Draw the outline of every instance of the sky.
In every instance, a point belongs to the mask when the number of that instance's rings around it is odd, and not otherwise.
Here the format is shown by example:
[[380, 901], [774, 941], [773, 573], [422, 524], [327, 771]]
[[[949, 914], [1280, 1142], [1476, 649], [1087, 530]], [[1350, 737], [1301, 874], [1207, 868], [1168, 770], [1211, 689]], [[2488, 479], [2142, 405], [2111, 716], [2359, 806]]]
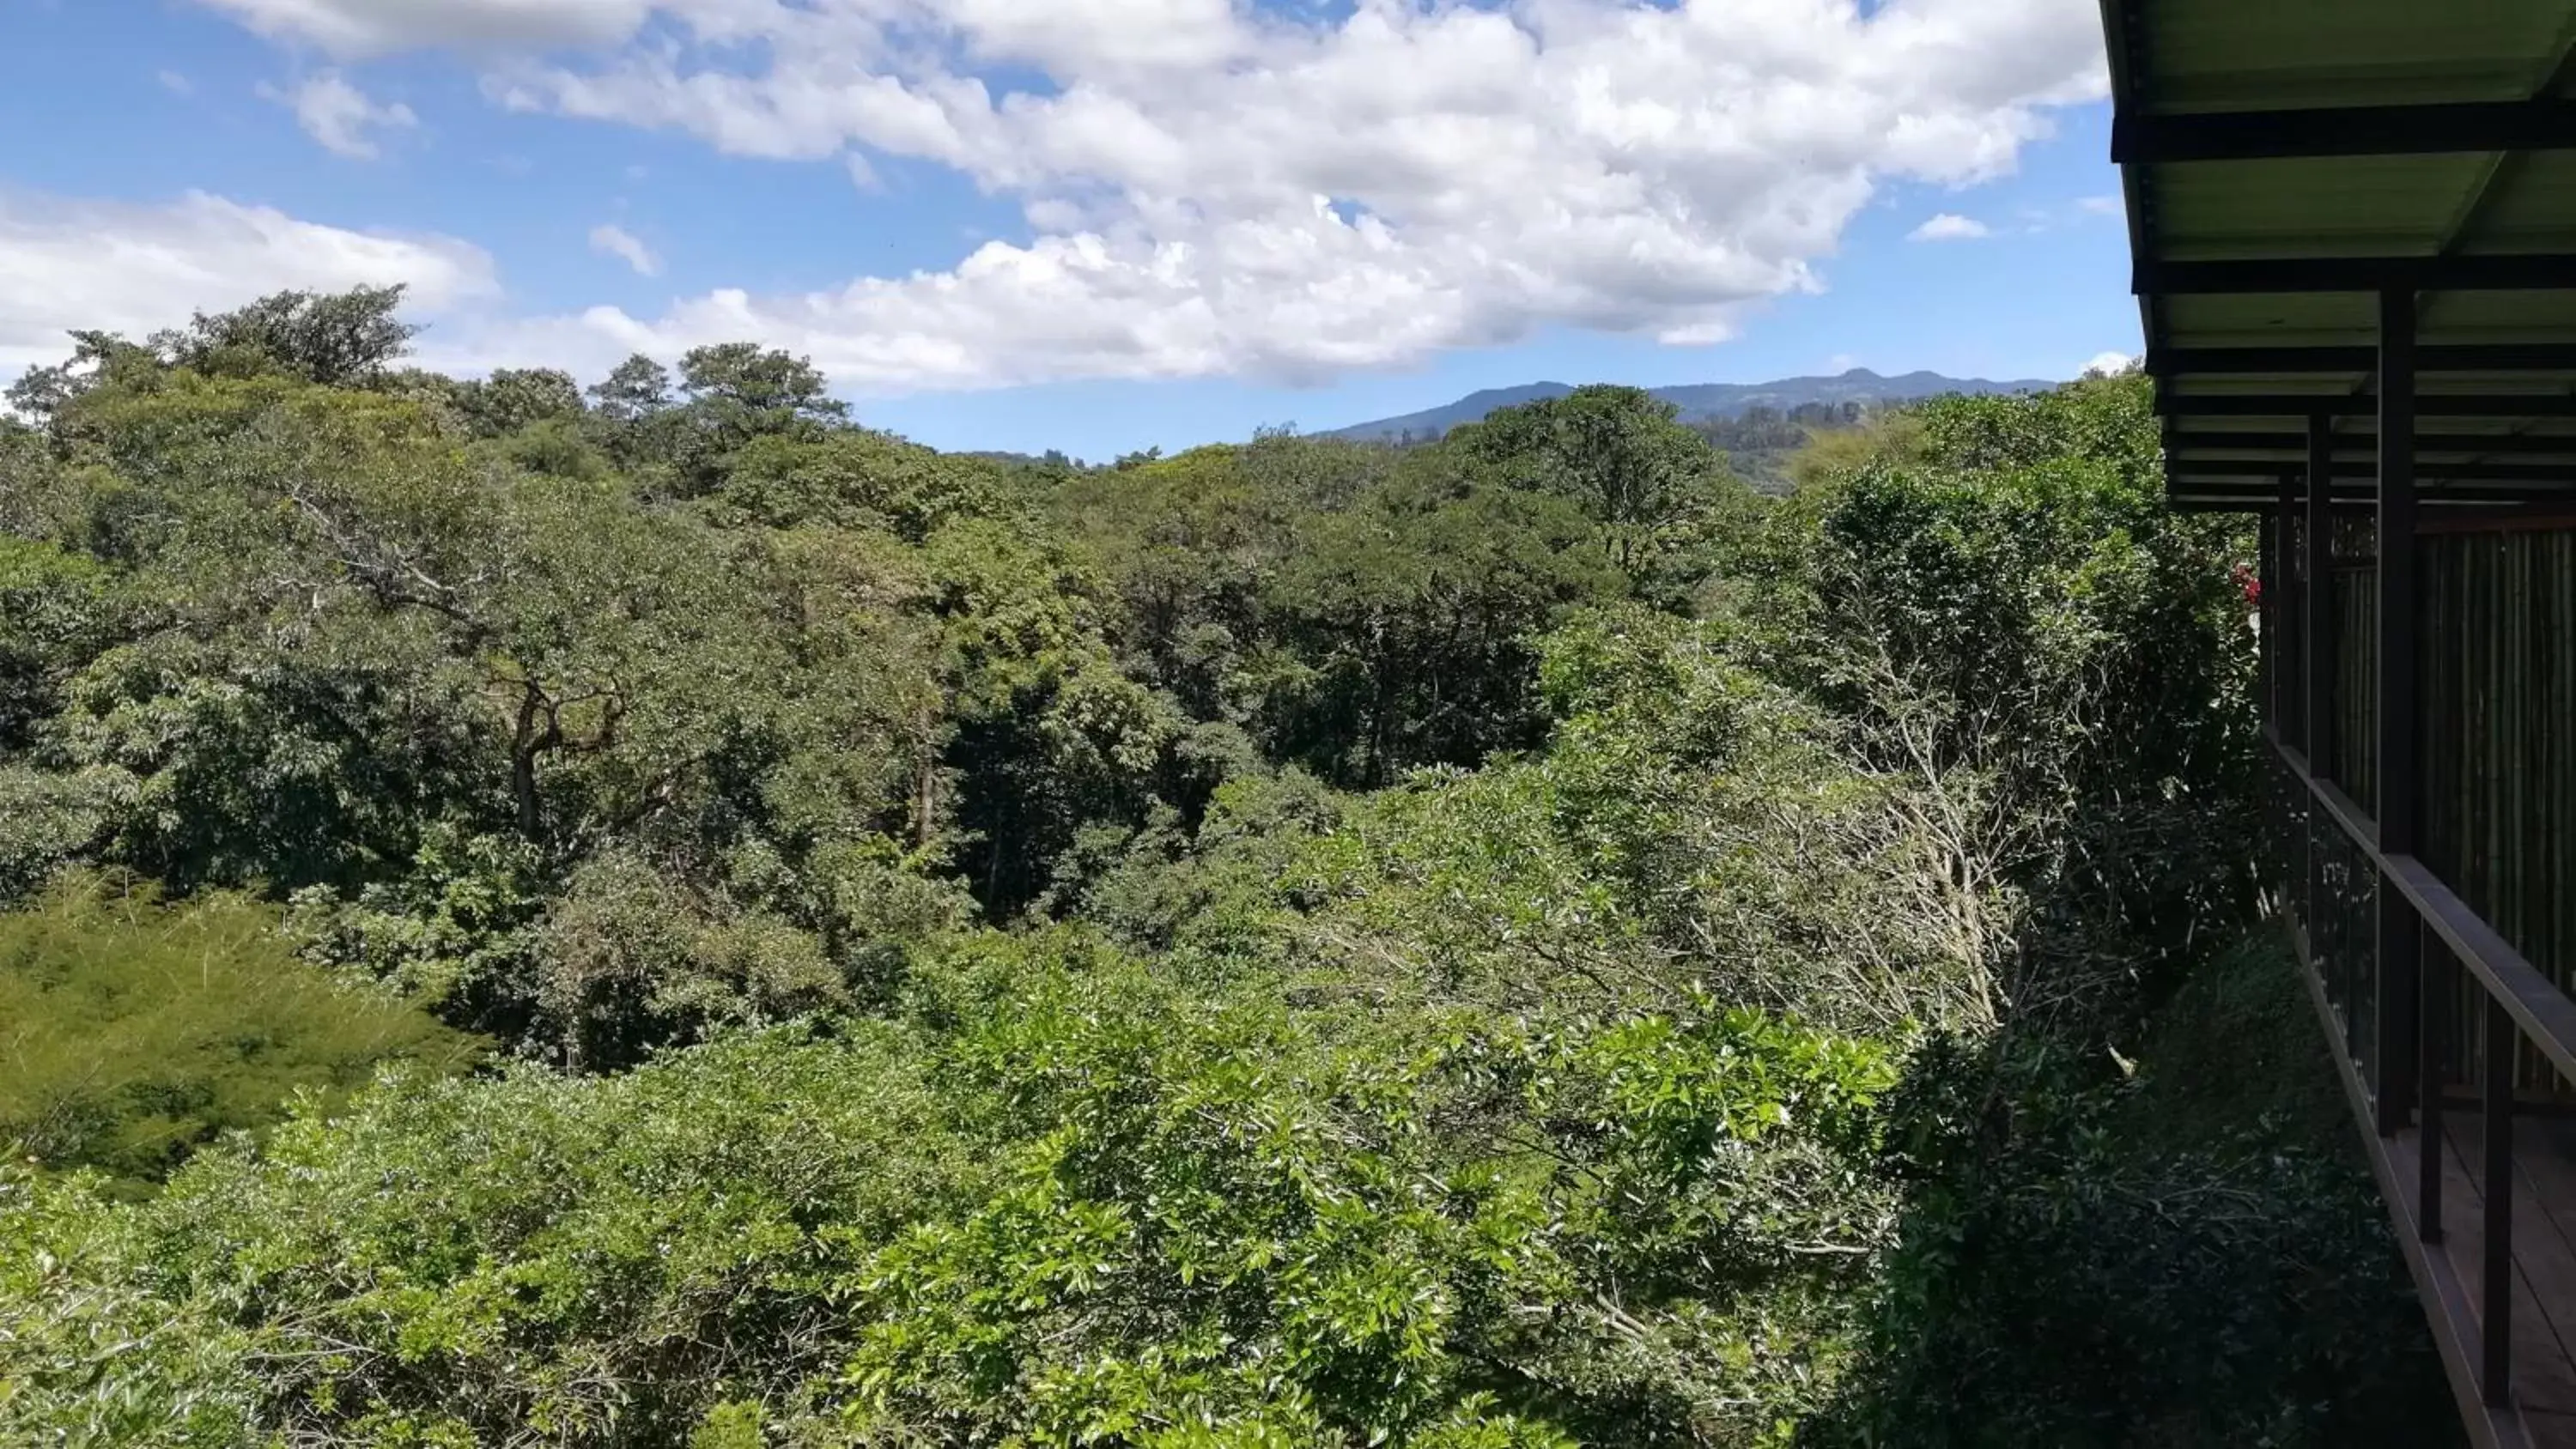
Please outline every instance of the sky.
[[459, 373], [548, 364], [593, 382], [623, 357], [747, 338], [813, 358], [863, 421], [945, 448], [1114, 455], [1245, 437], [1261, 425], [1326, 430], [1519, 383], [1752, 381], [1853, 368], [2060, 379], [2138, 348], [2095, 0], [0, 0], [0, 379], [67, 354], [71, 327], [141, 334], [278, 289], [405, 283], [424, 364]]

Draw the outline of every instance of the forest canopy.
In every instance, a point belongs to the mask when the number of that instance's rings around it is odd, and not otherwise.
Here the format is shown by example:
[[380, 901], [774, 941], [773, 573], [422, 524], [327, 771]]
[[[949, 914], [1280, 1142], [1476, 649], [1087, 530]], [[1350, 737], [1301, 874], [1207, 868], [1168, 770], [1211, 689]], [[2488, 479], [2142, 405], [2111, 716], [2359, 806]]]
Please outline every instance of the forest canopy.
[[1279, 434], [1106, 466], [940, 453], [864, 426], [805, 360], [744, 343], [625, 363], [593, 385], [542, 368], [455, 379], [409, 366], [397, 291], [283, 295], [139, 341], [95, 333], [12, 389], [0, 444], [0, 1050], [0, 1441], [62, 1444], [1415, 1446], [2220, 1443], [2338, 1443], [2409, 1410], [2426, 1379], [2365, 1193], [2340, 1160], [2264, 1118], [2221, 1140], [2118, 1149], [2141, 1033], [2251, 910], [2251, 635], [2228, 572], [2250, 545], [2234, 524], [2165, 510], [2144, 383], [2113, 376], [2030, 397], [1939, 399], [1817, 447], [1775, 499], [1640, 390], [1591, 386], [1404, 449]]

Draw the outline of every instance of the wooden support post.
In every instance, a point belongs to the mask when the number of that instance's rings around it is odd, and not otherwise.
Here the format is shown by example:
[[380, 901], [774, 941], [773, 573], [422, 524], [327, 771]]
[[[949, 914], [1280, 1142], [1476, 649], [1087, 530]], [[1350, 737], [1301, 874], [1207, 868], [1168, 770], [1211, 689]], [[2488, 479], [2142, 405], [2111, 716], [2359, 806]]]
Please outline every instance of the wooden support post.
[[[2374, 806], [2381, 855], [2414, 856], [2417, 846], [2419, 760], [2417, 681], [2416, 502], [2414, 482], [2416, 297], [2410, 288], [2398, 287], [2380, 294], [2379, 487], [2377, 557], [2377, 777]], [[2378, 882], [2374, 996], [2373, 1090], [2376, 1125], [2382, 1136], [2393, 1136], [2406, 1119], [2416, 1047], [2412, 1036], [2421, 925], [2411, 904], [2389, 881]]]
[[2257, 629], [2258, 700], [2264, 725], [2276, 738], [2285, 739], [2280, 697], [2283, 688], [2277, 621], [2280, 566], [2283, 550], [2281, 516], [2276, 510], [2258, 514], [2258, 550], [2257, 573], [2259, 589], [2256, 609]]
[[[2331, 759], [2311, 749], [2312, 701], [2331, 685], [2316, 678], [2315, 621], [2331, 617], [2316, 601], [2331, 581], [2321, 558], [2321, 537], [2314, 522], [2319, 507], [2313, 494], [2302, 513], [2293, 473], [2285, 471], [2279, 487], [2276, 532], [2280, 585], [2275, 617], [2280, 632], [2277, 673], [2281, 739], [2304, 755], [2312, 778], [2331, 779]], [[2291, 906], [2304, 925], [2310, 959], [2304, 964], [2316, 974], [2341, 1020], [2350, 1021], [2353, 1009], [2343, 968], [2350, 954], [2340, 949], [2326, 876], [2326, 853], [2319, 842], [2332, 840], [2333, 824], [2320, 821], [2314, 797], [2304, 786], [2298, 794], [2298, 836], [2295, 854], [2289, 862]]]
[[2482, 1288], [2482, 1388], [2487, 1404], [2503, 1407], [2511, 1402], [2510, 1367], [2514, 1265], [2512, 1254], [2512, 1086], [2516, 1036], [2512, 1015], [2500, 999], [2487, 995], [2482, 1047], [2484, 1056], [2482, 1118], [2483, 1197]]
[[2307, 735], [2302, 709], [2304, 692], [2300, 682], [2303, 672], [2302, 626], [2306, 588], [2299, 580], [2296, 552], [2292, 542], [2299, 513], [2299, 481], [2294, 471], [2284, 468], [2277, 480], [2272, 533], [2280, 581], [2279, 602], [2274, 614], [2281, 630], [2274, 653], [2273, 685], [2275, 692], [2276, 726], [2284, 742], [2305, 752]]
[[[2299, 739], [2314, 779], [2332, 781], [2336, 776], [2332, 729], [2334, 712], [2336, 644], [2339, 622], [2334, 593], [2331, 447], [2321, 453], [2312, 440], [2319, 430], [2331, 430], [2331, 418], [2312, 418], [2310, 455], [2306, 468], [2306, 506], [2301, 520], [2299, 557], [2285, 570], [2299, 575], [2292, 651], [2297, 675], [2289, 687], [2296, 697], [2291, 706], [2299, 719]], [[2329, 928], [2340, 919], [2331, 900], [2316, 832], [2311, 832], [2303, 869], [2309, 929], [2334, 1004], [2342, 1014], [2345, 1055], [2352, 1055], [2352, 1032], [2360, 1009], [2353, 992], [2353, 953], [2339, 930]]]

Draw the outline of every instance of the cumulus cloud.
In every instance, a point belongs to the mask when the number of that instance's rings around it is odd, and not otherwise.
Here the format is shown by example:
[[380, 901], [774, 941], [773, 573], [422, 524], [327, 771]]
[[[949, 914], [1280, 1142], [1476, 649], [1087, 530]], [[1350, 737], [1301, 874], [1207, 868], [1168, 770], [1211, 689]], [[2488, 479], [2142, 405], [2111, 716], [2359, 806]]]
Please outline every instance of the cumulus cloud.
[[263, 98], [290, 107], [304, 131], [333, 154], [354, 159], [374, 159], [380, 150], [369, 132], [380, 129], [410, 129], [418, 124], [416, 114], [402, 103], [382, 104], [374, 101], [336, 71], [324, 71], [309, 78], [289, 92], [264, 83], [257, 90]]
[[685, 133], [727, 154], [838, 163], [863, 178], [888, 159], [946, 167], [1022, 208], [1028, 240], [985, 243], [953, 266], [793, 296], [716, 291], [646, 319], [606, 310], [526, 324], [665, 352], [719, 336], [750, 336], [809, 352], [845, 385], [863, 389], [974, 387], [1074, 377], [1248, 374], [1295, 381], [1573, 325], [1700, 344], [1729, 337], [1765, 299], [1816, 288], [1847, 223], [1887, 179], [1966, 185], [2007, 172], [2058, 105], [2098, 96], [2104, 86], [2097, 8], [2078, 0], [1804, 0], [1520, 0], [1509, 7], [1364, 0], [1328, 16], [1201, 0], [206, 0], [261, 28], [353, 55], [435, 45], [478, 53], [488, 93], [503, 106]]
[[1936, 241], [1986, 238], [1992, 234], [1990, 228], [1984, 223], [1962, 215], [1951, 213], [1940, 213], [1928, 219], [1909, 233], [1909, 241]]
[[2094, 356], [2079, 372], [2079, 376], [2114, 375], [2125, 371], [2135, 365], [2138, 359], [2127, 353], [2116, 351], [2105, 351]]
[[641, 239], [616, 224], [603, 224], [590, 231], [589, 240], [593, 252], [625, 261], [639, 275], [648, 277], [659, 275], [660, 260]]
[[74, 202], [0, 192], [0, 275], [11, 279], [0, 291], [0, 378], [69, 354], [71, 328], [99, 328], [137, 336], [185, 321], [193, 311], [231, 308], [270, 292], [291, 288], [331, 290], [363, 285], [406, 284], [413, 314], [430, 318], [494, 298], [499, 290], [490, 258], [470, 245], [449, 239], [356, 232], [299, 220], [270, 209], [194, 192], [166, 205]]

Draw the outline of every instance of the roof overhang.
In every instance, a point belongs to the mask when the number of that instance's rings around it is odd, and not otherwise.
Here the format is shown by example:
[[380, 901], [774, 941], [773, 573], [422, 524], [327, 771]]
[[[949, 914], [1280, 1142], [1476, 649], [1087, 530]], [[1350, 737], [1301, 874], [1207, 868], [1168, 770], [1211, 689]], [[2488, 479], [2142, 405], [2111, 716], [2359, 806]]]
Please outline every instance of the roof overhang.
[[2335, 475], [2335, 497], [2373, 498], [2382, 294], [2415, 296], [2416, 474], [2424, 503], [2489, 505], [2576, 499], [2576, 0], [2483, 0], [2470, 4], [2369, 0], [2103, 0], [2115, 110], [2113, 152], [2122, 169], [2147, 357], [2163, 422], [2169, 494], [2179, 507], [2259, 507], [2278, 499], [2283, 476], [2303, 483], [2315, 418]]

